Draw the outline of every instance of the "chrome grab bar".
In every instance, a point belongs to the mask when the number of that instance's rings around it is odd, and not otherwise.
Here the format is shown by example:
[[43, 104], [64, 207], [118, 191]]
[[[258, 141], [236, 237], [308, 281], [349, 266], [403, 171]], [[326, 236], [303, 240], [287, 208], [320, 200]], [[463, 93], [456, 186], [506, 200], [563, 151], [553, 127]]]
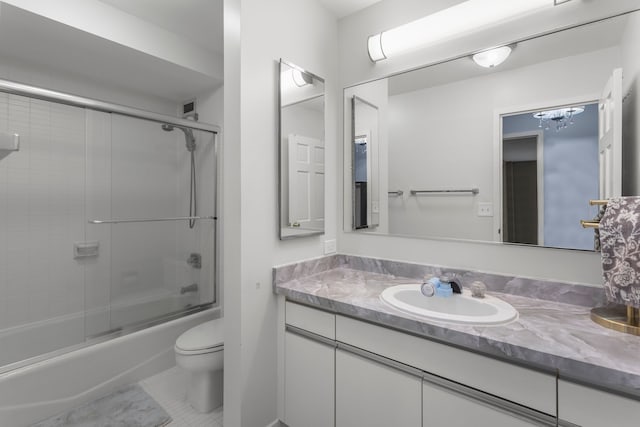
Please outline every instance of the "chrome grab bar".
[[217, 220], [217, 217], [211, 216], [189, 216], [185, 217], [180, 217], [158, 218], [125, 219], [99, 220], [89, 220], [88, 222], [91, 224], [112, 224], [125, 223], [148, 222], [177, 221], [194, 220]]
[[479, 194], [479, 189], [477, 188], [473, 188], [471, 189], [456, 189], [434, 190], [410, 190], [410, 194], [413, 196], [420, 194], [433, 193], [471, 193], [475, 195]]
[[403, 190], [398, 190], [396, 191], [389, 191], [388, 194], [390, 196], [402, 196], [404, 194]]

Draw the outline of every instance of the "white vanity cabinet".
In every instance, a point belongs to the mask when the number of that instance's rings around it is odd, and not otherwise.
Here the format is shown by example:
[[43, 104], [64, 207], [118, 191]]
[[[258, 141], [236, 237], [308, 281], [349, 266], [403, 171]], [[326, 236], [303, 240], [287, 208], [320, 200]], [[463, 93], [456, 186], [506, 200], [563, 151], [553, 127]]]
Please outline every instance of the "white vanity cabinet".
[[618, 427], [637, 427], [640, 423], [640, 401], [627, 398], [562, 380], [558, 381], [559, 426], [568, 427], [578, 426], [583, 427], [601, 427], [605, 426]]
[[336, 427], [352, 427], [356, 426], [379, 427], [397, 426], [408, 427], [420, 427], [422, 411], [421, 392], [421, 376], [401, 370], [393, 366], [373, 360], [369, 357], [363, 357], [350, 350], [345, 350], [339, 347], [336, 352]]
[[335, 365], [335, 316], [325, 312], [287, 302], [285, 310], [287, 329], [285, 333], [284, 406], [284, 422], [290, 427], [334, 427]]
[[555, 374], [542, 372], [495, 359], [399, 331], [287, 301], [285, 305], [283, 422], [290, 427], [353, 427], [357, 426], [448, 427], [466, 427], [470, 425], [499, 427], [562, 426], [570, 427], [637, 426], [640, 415], [640, 402], [557, 379]]

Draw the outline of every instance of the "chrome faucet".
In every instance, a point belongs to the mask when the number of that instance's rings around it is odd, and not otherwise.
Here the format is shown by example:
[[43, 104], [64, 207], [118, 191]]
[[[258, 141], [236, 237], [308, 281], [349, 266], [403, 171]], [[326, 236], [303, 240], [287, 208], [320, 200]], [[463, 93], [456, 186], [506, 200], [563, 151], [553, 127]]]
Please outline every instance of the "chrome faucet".
[[443, 282], [449, 283], [451, 286], [453, 293], [460, 294], [462, 293], [463, 285], [462, 287], [461, 281], [457, 278], [455, 273], [451, 274], [453, 275], [444, 275], [440, 277], [440, 281]]
[[181, 295], [186, 293], [193, 292], [198, 292], [198, 285], [197, 283], [193, 283], [193, 284], [186, 286], [181, 287], [180, 289], [180, 293]]

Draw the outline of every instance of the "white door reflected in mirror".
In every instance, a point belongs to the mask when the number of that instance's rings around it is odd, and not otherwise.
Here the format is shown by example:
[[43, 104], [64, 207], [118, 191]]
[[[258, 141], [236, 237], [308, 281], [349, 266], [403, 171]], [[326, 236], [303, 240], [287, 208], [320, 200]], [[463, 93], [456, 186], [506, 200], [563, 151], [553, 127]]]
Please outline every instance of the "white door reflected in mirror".
[[324, 141], [299, 135], [292, 134], [288, 135], [289, 156], [289, 206], [288, 210], [290, 227], [305, 229], [322, 229], [324, 224]]

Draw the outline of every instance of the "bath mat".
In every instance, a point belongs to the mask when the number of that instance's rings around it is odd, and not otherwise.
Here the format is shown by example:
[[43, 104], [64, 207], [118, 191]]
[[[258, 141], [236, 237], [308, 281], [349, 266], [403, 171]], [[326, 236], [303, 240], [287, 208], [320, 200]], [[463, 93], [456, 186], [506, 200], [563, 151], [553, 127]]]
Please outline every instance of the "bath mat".
[[109, 395], [66, 412], [49, 418], [32, 425], [32, 427], [163, 427], [171, 422], [171, 418], [162, 407], [137, 384], [133, 384], [118, 390]]

